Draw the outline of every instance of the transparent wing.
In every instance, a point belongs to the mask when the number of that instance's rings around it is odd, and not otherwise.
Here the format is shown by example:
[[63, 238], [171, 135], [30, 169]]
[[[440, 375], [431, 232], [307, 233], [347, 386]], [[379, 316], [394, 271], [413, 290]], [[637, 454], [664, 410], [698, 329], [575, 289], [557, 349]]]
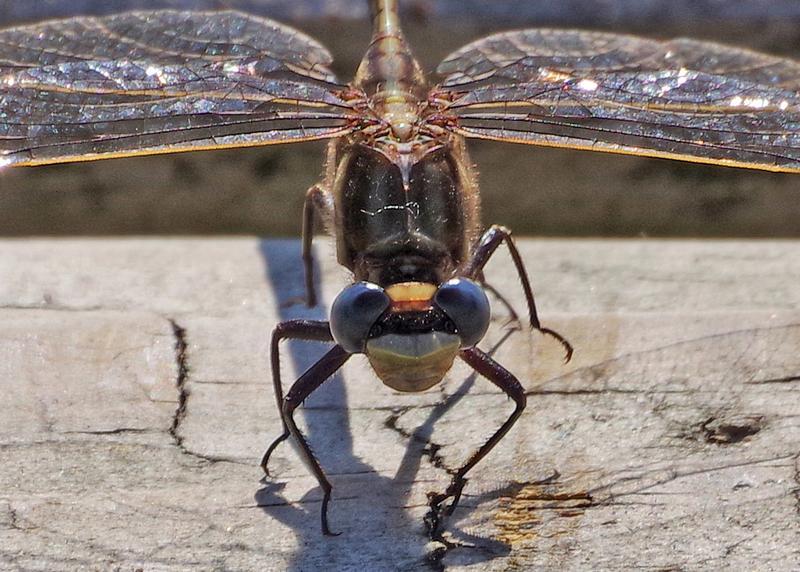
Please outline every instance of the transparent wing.
[[455, 125], [455, 130], [469, 137], [660, 157], [777, 171], [800, 171], [800, 63], [740, 49], [684, 39], [666, 42], [602, 33], [533, 29], [494, 35], [468, 45], [445, 59], [437, 71], [447, 77], [432, 93], [443, 112]]
[[129, 13], [107, 17], [81, 17], [0, 31], [0, 165], [28, 165], [213, 148], [259, 145], [332, 137], [348, 131], [355, 112], [339, 95], [343, 88], [327, 68], [332, 56], [314, 40], [279, 23], [234, 12], [200, 12], [154, 11]]

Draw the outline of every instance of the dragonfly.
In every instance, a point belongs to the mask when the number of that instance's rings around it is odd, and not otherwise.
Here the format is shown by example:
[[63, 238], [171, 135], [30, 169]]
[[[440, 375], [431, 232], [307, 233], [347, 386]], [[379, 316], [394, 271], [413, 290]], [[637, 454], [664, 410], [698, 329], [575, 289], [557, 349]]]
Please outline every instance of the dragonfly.
[[[160, 10], [58, 20], [0, 30], [0, 167], [25, 166], [329, 139], [325, 179], [307, 191], [303, 216], [303, 256], [307, 302], [315, 305], [312, 246], [315, 227], [321, 222], [335, 238], [338, 260], [353, 276], [331, 305], [329, 320], [289, 320], [276, 325], [271, 340], [271, 370], [282, 430], [261, 459], [265, 473], [274, 448], [290, 437], [322, 489], [321, 520], [323, 534], [332, 534], [327, 517], [333, 488], [294, 419], [297, 408], [355, 354], [364, 354], [382, 383], [399, 392], [419, 392], [438, 384], [459, 358], [513, 400], [514, 411], [453, 475], [445, 491], [432, 496], [432, 506], [450, 515], [458, 504], [470, 470], [506, 435], [526, 408], [526, 392], [517, 378], [478, 346], [490, 325], [491, 313], [484, 267], [501, 245], [509, 251], [526, 298], [528, 325], [562, 342], [568, 360], [573, 349], [560, 334], [540, 324], [529, 276], [509, 230], [501, 226], [481, 227], [476, 176], [465, 145], [468, 138], [664, 158], [770, 171], [800, 172], [800, 62], [691, 39], [664, 41], [590, 31], [531, 29], [493, 34], [455, 51], [437, 67], [438, 81], [428, 82], [400, 27], [398, 0], [370, 0], [373, 37], [351, 82], [341, 82], [330, 70], [331, 54], [313, 38], [275, 21], [234, 11], [199, 12]], [[331, 343], [329, 351], [283, 391], [280, 344], [289, 338]]]

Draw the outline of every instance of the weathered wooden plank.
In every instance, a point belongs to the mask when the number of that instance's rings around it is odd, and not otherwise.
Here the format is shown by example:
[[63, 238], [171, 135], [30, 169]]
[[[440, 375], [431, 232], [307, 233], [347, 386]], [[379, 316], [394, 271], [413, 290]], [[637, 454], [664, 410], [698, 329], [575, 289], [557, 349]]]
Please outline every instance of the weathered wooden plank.
[[[325, 314], [286, 303], [303, 292], [295, 242], [209, 239], [143, 240], [0, 241], [0, 396], [0, 567], [39, 570], [106, 569], [182, 570], [197, 569], [555, 569], [588, 570], [621, 568], [785, 570], [799, 566], [798, 482], [800, 363], [800, 261], [797, 242], [523, 241], [522, 250], [531, 267], [543, 320], [569, 337], [577, 349], [574, 361], [564, 367], [557, 343], [528, 332], [514, 332], [496, 351], [496, 358], [519, 376], [529, 393], [529, 406], [518, 425], [473, 474], [459, 510], [445, 523], [443, 538], [430, 542], [422, 519], [428, 511], [426, 494], [446, 487], [448, 473], [505, 418], [512, 406], [488, 384], [457, 368], [439, 389], [420, 395], [398, 395], [381, 385], [360, 359], [308, 400], [301, 419], [335, 486], [330, 518], [342, 537], [324, 539], [318, 530], [319, 490], [288, 445], [276, 451], [273, 477], [260, 484], [257, 461], [265, 445], [279, 430], [266, 356], [270, 329], [278, 319]], [[330, 301], [344, 279], [327, 245], [319, 245], [324, 300]], [[311, 362], [321, 349], [298, 344], [287, 348], [284, 372], [287, 380]], [[502, 258], [486, 275], [519, 308], [522, 298]], [[486, 349], [503, 338], [504, 310], [499, 307]]]

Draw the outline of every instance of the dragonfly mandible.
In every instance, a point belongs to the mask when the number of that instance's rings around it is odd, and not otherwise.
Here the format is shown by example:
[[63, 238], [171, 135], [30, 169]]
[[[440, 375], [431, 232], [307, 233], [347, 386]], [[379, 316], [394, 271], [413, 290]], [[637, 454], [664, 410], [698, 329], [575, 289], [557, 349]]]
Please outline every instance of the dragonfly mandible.
[[[311, 249], [315, 221], [321, 218], [336, 240], [338, 261], [352, 272], [353, 280], [332, 303], [330, 321], [294, 320], [278, 324], [271, 339], [272, 376], [284, 430], [261, 459], [264, 471], [277, 444], [292, 437], [323, 490], [322, 532], [331, 534], [327, 516], [332, 487], [294, 419], [295, 409], [355, 353], [364, 353], [381, 381], [398, 391], [422, 391], [438, 384], [458, 357], [512, 398], [516, 407], [502, 426], [454, 474], [446, 492], [433, 496], [434, 507], [455, 510], [469, 472], [509, 431], [526, 406], [526, 393], [517, 379], [478, 347], [491, 317], [482, 268], [501, 244], [509, 249], [527, 300], [529, 325], [562, 341], [568, 359], [573, 349], [559, 334], [541, 326], [526, 269], [508, 230], [496, 225], [481, 233], [476, 180], [464, 141], [473, 138], [647, 156], [774, 171], [800, 172], [800, 63], [749, 51], [686, 39], [664, 42], [622, 35], [570, 30], [529, 29], [496, 34], [476, 41], [450, 55], [436, 68], [441, 80], [430, 86], [400, 28], [398, 0], [371, 0], [373, 38], [351, 83], [341, 83], [330, 70], [331, 55], [312, 38], [277, 22], [232, 11], [194, 12], [161, 10], [59, 20], [0, 31], [0, 166], [32, 165], [329, 139], [326, 179], [307, 192], [303, 220], [303, 255], [308, 303], [315, 304]], [[332, 348], [284, 393], [280, 373], [280, 342], [292, 338], [332, 343]]]

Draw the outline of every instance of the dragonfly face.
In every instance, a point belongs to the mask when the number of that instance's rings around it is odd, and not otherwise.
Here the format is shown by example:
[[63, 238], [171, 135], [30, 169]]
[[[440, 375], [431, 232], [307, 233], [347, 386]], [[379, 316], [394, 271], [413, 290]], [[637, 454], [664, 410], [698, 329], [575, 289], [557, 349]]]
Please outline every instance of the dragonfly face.
[[[561, 339], [570, 358], [572, 348], [560, 335], [540, 325], [527, 272], [507, 229], [495, 226], [479, 236], [477, 189], [464, 141], [471, 138], [649, 156], [774, 171], [800, 172], [800, 63], [766, 55], [693, 40], [662, 42], [628, 36], [580, 31], [531, 29], [492, 35], [457, 50], [438, 66], [439, 81], [430, 88], [400, 29], [397, 0], [371, 0], [374, 37], [352, 82], [344, 84], [330, 70], [331, 55], [314, 40], [279, 23], [233, 11], [209, 12], [154, 11], [69, 19], [0, 31], [0, 166], [48, 164], [140, 155], [330, 139], [327, 177], [308, 191], [304, 215], [304, 256], [309, 304], [315, 302], [311, 250], [314, 222], [321, 217], [335, 234], [339, 261], [353, 272], [354, 282], [335, 299], [330, 322], [302, 320], [283, 322], [273, 330], [272, 380], [284, 430], [261, 459], [264, 470], [275, 446], [291, 436], [323, 489], [322, 529], [328, 535], [327, 510], [332, 488], [294, 420], [294, 410], [355, 353], [364, 353], [384, 383], [400, 391], [421, 391], [440, 381], [457, 357], [515, 400], [515, 409], [505, 423], [456, 471], [445, 493], [430, 497], [436, 523], [442, 502], [452, 497], [451, 512], [459, 500], [467, 472], [495, 446], [519, 417], [526, 404], [526, 392], [514, 376], [476, 347], [490, 323], [483, 268], [501, 243], [508, 247], [526, 297], [530, 327]], [[280, 376], [280, 341], [292, 338], [334, 343], [326, 355], [296, 380], [285, 397]]]
[[490, 316], [489, 302], [482, 288], [472, 280], [456, 278], [438, 286], [428, 283], [416, 282], [396, 283], [385, 289], [373, 283], [359, 282], [348, 287], [336, 298], [331, 311], [331, 328], [334, 340], [349, 352], [366, 354], [374, 370], [385, 384], [399, 391], [423, 391], [440, 382], [450, 368], [460, 349], [475, 346], [482, 338], [489, 326]]

